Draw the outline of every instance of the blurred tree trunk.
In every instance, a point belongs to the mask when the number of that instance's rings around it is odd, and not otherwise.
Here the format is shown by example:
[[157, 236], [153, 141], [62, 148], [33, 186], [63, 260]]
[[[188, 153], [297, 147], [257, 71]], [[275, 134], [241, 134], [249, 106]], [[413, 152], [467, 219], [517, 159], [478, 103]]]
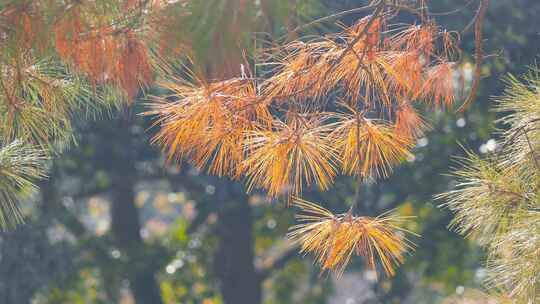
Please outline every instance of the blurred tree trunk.
[[[258, 304], [262, 302], [262, 283], [255, 268], [253, 225], [253, 214], [243, 187], [221, 177], [216, 183], [216, 195], [219, 205], [217, 228], [218, 246], [214, 261], [214, 267], [220, 282], [220, 290], [225, 304]], [[243, 60], [242, 55], [242, 50], [234, 47], [227, 47], [217, 34], [214, 38], [214, 43], [217, 47], [213, 52], [218, 52], [217, 57], [226, 59], [207, 63], [207, 74], [209, 79], [220, 80], [239, 77]], [[224, 9], [233, 16], [235, 7], [229, 5]], [[238, 24], [236, 19], [231, 25], [233, 31]]]
[[223, 299], [226, 304], [238, 304], [243, 303], [256, 304], [261, 303], [262, 299], [261, 282], [254, 265], [254, 252], [253, 219], [252, 209], [247, 200], [247, 195], [241, 192], [233, 193], [234, 185], [230, 182], [220, 181], [219, 189], [216, 194], [220, 204], [220, 209], [218, 216], [217, 232], [219, 241], [214, 263], [216, 272], [220, 280], [220, 286]]
[[151, 265], [146, 265], [144, 257], [145, 251], [145, 246], [140, 234], [141, 226], [138, 210], [135, 203], [136, 170], [135, 166], [136, 158], [134, 154], [136, 150], [132, 145], [134, 139], [131, 133], [132, 121], [129, 117], [119, 118], [119, 124], [115, 131], [116, 142], [112, 145], [118, 146], [117, 150], [113, 147], [111, 154], [111, 161], [116, 162], [115, 171], [111, 172], [112, 180], [111, 193], [112, 197], [111, 208], [111, 231], [117, 246], [127, 255], [126, 269], [131, 289], [137, 304], [162, 304], [160, 289]]

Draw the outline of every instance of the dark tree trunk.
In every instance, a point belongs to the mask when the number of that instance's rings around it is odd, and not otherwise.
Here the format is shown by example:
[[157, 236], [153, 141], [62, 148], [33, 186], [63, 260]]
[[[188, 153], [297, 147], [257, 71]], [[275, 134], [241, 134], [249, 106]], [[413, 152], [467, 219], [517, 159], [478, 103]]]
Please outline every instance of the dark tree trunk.
[[159, 287], [154, 276], [153, 270], [144, 264], [144, 244], [139, 232], [141, 228], [138, 211], [134, 203], [134, 180], [129, 176], [118, 176], [117, 180], [113, 182], [112, 195], [113, 198], [111, 207], [112, 223], [112, 232], [115, 240], [119, 248], [123, 249], [128, 256], [128, 271], [130, 286], [137, 304], [158, 304], [162, 303]]
[[127, 256], [126, 271], [132, 292], [137, 304], [162, 304], [159, 286], [155, 277], [153, 266], [144, 264], [145, 246], [140, 234], [141, 226], [138, 209], [135, 204], [135, 197], [136, 171], [135, 167], [136, 157], [134, 153], [135, 149], [132, 145], [135, 139], [131, 133], [131, 119], [122, 119], [120, 125], [116, 130], [116, 142], [117, 148], [112, 148], [111, 161], [115, 162], [115, 172], [111, 172], [112, 178], [111, 192], [112, 196], [111, 209], [111, 231], [116, 244]]
[[[219, 239], [214, 261], [214, 266], [220, 285], [221, 294], [225, 304], [261, 304], [262, 297], [261, 279], [255, 268], [253, 225], [253, 216], [244, 187], [236, 183], [223, 179], [216, 180], [217, 189], [216, 193], [218, 213], [217, 234]], [[207, 75], [209, 79], [226, 79], [238, 76], [240, 65], [243, 61], [242, 51], [223, 47], [221, 37], [215, 36], [214, 43], [219, 53], [216, 57], [217, 61], [210, 60], [207, 65]], [[229, 5], [228, 10], [233, 10]]]
[[235, 194], [231, 193], [232, 183], [227, 183], [223, 182], [220, 186], [217, 193], [221, 206], [218, 216], [219, 220], [217, 230], [219, 241], [214, 263], [216, 272], [220, 280], [220, 286], [223, 299], [226, 304], [258, 304], [262, 302], [261, 281], [255, 268], [254, 263], [253, 218], [251, 207], [248, 202], [245, 194], [239, 192]]

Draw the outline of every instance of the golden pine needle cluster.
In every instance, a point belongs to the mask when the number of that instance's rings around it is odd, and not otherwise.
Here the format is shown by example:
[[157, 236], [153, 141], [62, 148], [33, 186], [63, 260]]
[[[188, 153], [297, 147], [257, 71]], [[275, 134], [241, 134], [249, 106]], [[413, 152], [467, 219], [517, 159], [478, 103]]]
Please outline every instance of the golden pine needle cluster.
[[292, 229], [290, 236], [301, 244], [302, 252], [313, 253], [323, 270], [343, 271], [353, 254], [363, 256], [374, 270], [378, 261], [388, 275], [394, 274], [394, 267], [404, 262], [404, 254], [411, 246], [396, 223], [401, 219], [391, 216], [375, 218], [357, 217], [352, 214], [334, 215], [327, 210], [298, 199], [305, 188], [314, 186], [327, 191], [338, 174], [353, 175], [361, 179], [388, 177], [394, 167], [411, 156], [411, 150], [427, 126], [416, 108], [423, 103], [430, 108], [452, 107], [454, 100], [455, 63], [451, 62], [459, 52], [452, 34], [442, 31], [430, 20], [420, 25], [390, 26], [390, 14], [378, 7], [374, 13], [337, 33], [306, 41], [299, 40], [266, 51], [264, 62], [256, 67], [270, 77], [262, 79], [242, 71], [241, 78], [207, 81], [191, 74], [192, 81], [185, 80], [164, 84], [172, 95], [152, 101], [148, 114], [157, 115], [157, 124], [160, 128], [154, 140], [173, 161], [186, 161], [211, 174], [246, 180], [248, 191], [264, 188], [270, 198], [282, 197], [303, 209], [308, 214], [300, 216], [302, 223]]
[[[281, 58], [271, 64], [277, 67], [269, 78], [262, 80], [246, 76], [237, 79], [208, 82], [197, 79], [191, 84], [182, 83], [165, 86], [174, 94], [163, 101], [155, 101], [149, 113], [158, 115], [161, 128], [155, 140], [171, 158], [178, 161], [186, 159], [200, 169], [208, 168], [209, 173], [234, 178], [246, 177], [249, 189], [261, 188], [267, 190], [270, 197], [301, 195], [302, 187], [314, 184], [323, 190], [329, 187], [338, 173], [363, 177], [388, 177], [393, 167], [409, 157], [416, 140], [426, 128], [426, 124], [415, 108], [415, 103], [424, 101], [435, 106], [451, 106], [454, 101], [454, 68], [448, 56], [434, 54], [443, 36], [432, 23], [424, 26], [413, 25], [403, 29], [391, 30], [383, 17], [370, 16], [337, 34], [332, 34], [310, 42], [297, 41], [283, 46], [273, 58]], [[335, 94], [339, 102], [328, 102], [328, 94]]]
[[324, 125], [322, 119], [314, 117], [308, 119], [300, 116], [291, 119], [286, 123], [275, 120], [272, 129], [254, 131], [247, 135], [246, 148], [249, 155], [244, 165], [248, 182], [248, 191], [258, 186], [267, 189], [270, 196], [276, 196], [284, 194], [288, 197], [301, 194], [303, 185], [309, 186], [314, 183], [322, 190], [327, 190], [332, 183], [338, 169], [336, 163], [337, 151], [332, 144], [329, 136], [331, 132], [329, 125]]
[[152, 106], [153, 111], [149, 113], [159, 115], [159, 119], [156, 123], [163, 127], [153, 140], [165, 148], [170, 160], [179, 160], [187, 157], [194, 166], [201, 169], [207, 167], [210, 173], [220, 176], [230, 176], [238, 179], [243, 171], [243, 162], [247, 159], [244, 149], [248, 132], [255, 132], [267, 123], [271, 122], [271, 115], [267, 106], [258, 99], [255, 84], [252, 80], [241, 78], [212, 83], [206, 83], [201, 80], [198, 87], [181, 80], [164, 84], [178, 100], [172, 103], [158, 99]]
[[300, 208], [302, 213], [296, 216], [301, 223], [290, 228], [289, 237], [301, 243], [301, 252], [314, 254], [316, 260], [321, 266], [323, 271], [335, 271], [338, 275], [342, 274], [346, 266], [354, 254], [363, 257], [369, 268], [376, 269], [379, 264], [388, 276], [392, 276], [395, 272], [394, 268], [404, 262], [404, 254], [412, 247], [412, 243], [405, 238], [403, 229], [398, 226], [399, 222], [405, 220], [405, 218], [389, 214], [383, 215], [375, 218], [354, 216], [350, 213], [335, 215], [329, 211], [315, 204], [297, 198], [293, 204]]
[[[405, 128], [398, 133], [393, 126], [388, 125], [386, 121], [372, 120], [367, 119], [356, 113], [352, 115], [343, 114], [339, 117], [342, 119], [334, 133], [338, 150], [341, 151], [341, 160], [344, 173], [352, 175], [357, 174], [363, 178], [367, 178], [371, 176], [380, 177], [388, 177], [392, 167], [399, 164], [411, 155], [410, 150], [413, 146], [412, 135], [414, 131], [409, 131]], [[413, 126], [415, 131], [417, 126]]]

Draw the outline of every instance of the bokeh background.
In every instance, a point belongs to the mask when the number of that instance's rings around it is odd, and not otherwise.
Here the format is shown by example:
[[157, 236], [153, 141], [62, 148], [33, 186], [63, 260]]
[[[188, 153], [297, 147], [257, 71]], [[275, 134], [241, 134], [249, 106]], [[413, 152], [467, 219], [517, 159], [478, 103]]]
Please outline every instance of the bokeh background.
[[[362, 261], [355, 259], [341, 279], [322, 274], [309, 257], [302, 257], [284, 237], [294, 221], [294, 212], [282, 202], [268, 202], [262, 193], [245, 194], [243, 184], [208, 176], [186, 165], [180, 168], [166, 165], [162, 153], [150, 145], [152, 119], [136, 114], [144, 111], [144, 101], [135, 102], [132, 107], [98, 120], [77, 119], [76, 144], [53, 161], [50, 178], [41, 184], [39, 195], [24, 204], [28, 222], [14, 231], [0, 234], [0, 304], [43, 303], [151, 303], [256, 304], [241, 299], [258, 299], [265, 304], [311, 303], [346, 304], [382, 303], [489, 303], [481, 298], [484, 254], [475, 244], [448, 230], [452, 215], [433, 199], [434, 195], [449, 189], [454, 181], [446, 175], [454, 164], [453, 158], [464, 154], [464, 147], [483, 154], [497, 147], [495, 114], [490, 111], [490, 96], [502, 94], [504, 75], [523, 73], [540, 52], [540, 0], [492, 0], [486, 19], [485, 49], [489, 54], [484, 67], [480, 94], [471, 109], [464, 114], [438, 112], [427, 117], [434, 127], [417, 145], [414, 157], [397, 169], [392, 177], [378, 183], [367, 183], [362, 190], [361, 214], [374, 215], [396, 208], [400, 214], [417, 216], [407, 228], [419, 234], [416, 248], [394, 278], [379, 277], [363, 267]], [[243, 61], [240, 49], [252, 47], [253, 37], [264, 40], [265, 35], [284, 36], [291, 25], [304, 23], [315, 18], [366, 5], [368, 1], [338, 0], [257, 1], [259, 10], [239, 11], [242, 0], [203, 0], [177, 31], [184, 35], [192, 35], [197, 54], [196, 63], [217, 77], [229, 75]], [[461, 31], [475, 14], [476, 2], [467, 0], [433, 0], [429, 8], [443, 28]], [[344, 176], [328, 193], [308, 192], [305, 197], [337, 212], [346, 211], [353, 198], [357, 182]], [[471, 61], [474, 48], [473, 32], [462, 35], [464, 62]], [[349, 25], [364, 15], [350, 13], [338, 21]], [[309, 29], [314, 32], [335, 31], [335, 25], [327, 24]]]

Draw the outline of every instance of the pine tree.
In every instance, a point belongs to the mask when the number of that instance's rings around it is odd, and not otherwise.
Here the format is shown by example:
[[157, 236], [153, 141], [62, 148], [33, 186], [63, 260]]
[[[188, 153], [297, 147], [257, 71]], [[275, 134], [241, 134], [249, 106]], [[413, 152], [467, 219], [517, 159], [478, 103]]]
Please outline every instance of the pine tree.
[[537, 303], [540, 299], [539, 267], [540, 263], [540, 240], [538, 236], [540, 217], [538, 201], [540, 171], [538, 156], [540, 145], [540, 97], [538, 89], [540, 85], [540, 75], [537, 68], [532, 68], [522, 81], [510, 75], [506, 80], [507, 86], [504, 95], [495, 99], [497, 103], [496, 111], [503, 116], [499, 121], [503, 128], [499, 133], [500, 137], [498, 148], [494, 152], [482, 157], [471, 152], [461, 161], [462, 167], [453, 173], [457, 181], [455, 189], [439, 196], [448, 208], [455, 212], [455, 217], [451, 225], [456, 231], [467, 237], [475, 240], [487, 249], [487, 288], [501, 295], [502, 300], [507, 300], [512, 303]]

